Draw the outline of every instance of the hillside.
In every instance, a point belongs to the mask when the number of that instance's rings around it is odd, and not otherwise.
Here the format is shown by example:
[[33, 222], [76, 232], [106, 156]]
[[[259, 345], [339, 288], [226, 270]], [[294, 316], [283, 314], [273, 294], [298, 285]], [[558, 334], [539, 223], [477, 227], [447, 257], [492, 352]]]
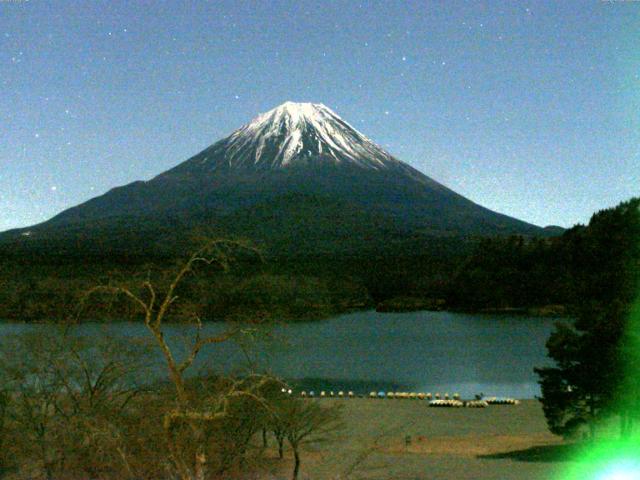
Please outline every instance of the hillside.
[[152, 253], [197, 229], [252, 238], [273, 254], [346, 253], [356, 250], [392, 250], [410, 239], [421, 238], [425, 244], [432, 238], [506, 235], [547, 236], [555, 233], [485, 208], [469, 200], [392, 156], [352, 127], [324, 105], [287, 102], [257, 118], [188, 160], [148, 181], [140, 181], [122, 186], [65, 211], [41, 224], [0, 234], [0, 244], [12, 250], [52, 250], [57, 252]]

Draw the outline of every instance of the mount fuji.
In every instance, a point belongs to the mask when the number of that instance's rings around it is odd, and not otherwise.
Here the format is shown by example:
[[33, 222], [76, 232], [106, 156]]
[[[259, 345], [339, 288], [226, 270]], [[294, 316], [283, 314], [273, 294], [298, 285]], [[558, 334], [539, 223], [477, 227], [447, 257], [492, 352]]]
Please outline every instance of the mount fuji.
[[270, 251], [308, 253], [346, 251], [376, 244], [384, 248], [408, 239], [423, 238], [508, 235], [546, 236], [544, 229], [485, 208], [460, 195], [391, 155], [322, 104], [287, 102], [263, 114], [184, 162], [148, 181], [139, 181], [117, 188], [61, 213], [46, 222], [25, 229], [13, 230], [0, 235], [0, 243], [25, 245], [39, 241], [65, 240], [71, 250], [89, 245], [118, 250], [153, 248], [158, 242], [171, 243], [188, 231], [204, 227], [220, 233], [245, 236], [265, 245]]

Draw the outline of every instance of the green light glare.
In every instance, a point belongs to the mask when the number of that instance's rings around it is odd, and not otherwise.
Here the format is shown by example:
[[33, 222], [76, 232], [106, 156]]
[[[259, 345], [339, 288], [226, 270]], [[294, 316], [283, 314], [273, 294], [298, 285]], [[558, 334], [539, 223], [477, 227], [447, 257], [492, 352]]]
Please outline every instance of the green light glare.
[[636, 480], [640, 479], [640, 466], [637, 461], [624, 460], [626, 461], [619, 461], [607, 466], [605, 469], [596, 475], [595, 480]]
[[640, 455], [637, 444], [628, 441], [602, 442], [583, 449], [570, 464], [568, 468], [560, 478], [564, 480], [640, 480]]
[[[594, 441], [576, 446], [574, 453], [558, 480], [640, 480], [640, 264], [636, 262], [629, 266], [628, 276], [631, 285], [635, 285], [636, 293], [624, 320], [624, 329], [620, 344], [623, 361], [623, 374], [620, 391], [611, 393], [616, 400], [611, 409], [612, 415], [605, 422], [609, 428], [602, 428]], [[621, 412], [625, 413], [631, 426], [626, 436], [612, 427], [614, 418], [619, 415], [622, 426]]]

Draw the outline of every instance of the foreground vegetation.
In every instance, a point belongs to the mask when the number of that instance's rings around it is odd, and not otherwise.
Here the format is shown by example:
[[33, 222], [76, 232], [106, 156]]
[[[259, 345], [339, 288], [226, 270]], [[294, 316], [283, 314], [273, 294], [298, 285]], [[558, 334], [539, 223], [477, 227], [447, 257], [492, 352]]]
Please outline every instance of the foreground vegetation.
[[[304, 400], [282, 393], [280, 381], [246, 372], [242, 377], [230, 378], [212, 374], [186, 380], [186, 393], [194, 400], [192, 412], [226, 412], [215, 422], [202, 423], [206, 468], [199, 478], [288, 479], [297, 471], [298, 478], [333, 479], [518, 479], [562, 478], [562, 471], [579, 458], [580, 452], [586, 445], [568, 443], [548, 431], [540, 403], [529, 399], [516, 406], [493, 406], [482, 409], [436, 409], [419, 400], [324, 399]], [[3, 390], [1, 408], [0, 479], [181, 479], [174, 461], [192, 462], [197, 452], [198, 438], [188, 424], [175, 425], [168, 439], [165, 418], [176, 408], [175, 391], [171, 382], [149, 384], [144, 381], [151, 366], [147, 365], [149, 342], [130, 343], [106, 337], [83, 338], [56, 328], [49, 337], [33, 335], [3, 339], [1, 371]], [[599, 427], [600, 436], [617, 435], [615, 424]], [[254, 395], [236, 395], [231, 392], [250, 392]]]
[[268, 441], [273, 447], [278, 441], [281, 453], [289, 449], [297, 459], [287, 476], [295, 479], [304, 458], [302, 448], [306, 443], [323, 439], [339, 427], [339, 408], [294, 398], [281, 391], [282, 383], [270, 377], [248, 374], [240, 379], [211, 375], [191, 379], [185, 382], [183, 392], [190, 405], [182, 409], [177, 401], [174, 383], [148, 384], [144, 379], [148, 371], [149, 345], [129, 343], [106, 338], [100, 340], [76, 337], [70, 331], [45, 337], [33, 335], [3, 339], [2, 346], [0, 410], [0, 478], [57, 480], [86, 478], [101, 479], [192, 479], [231, 478], [261, 472], [269, 465], [265, 458]]
[[[270, 431], [276, 436], [281, 454], [286, 440], [294, 453], [293, 480], [298, 477], [301, 461], [301, 448], [305, 443], [337, 428], [339, 420], [338, 409], [291, 397], [278, 379], [251, 370], [239, 378], [209, 375], [190, 380], [188, 375], [199, 354], [203, 349], [252, 332], [246, 322], [213, 336], [202, 335], [199, 304], [180, 298], [180, 293], [201, 269], [216, 266], [225, 271], [233, 258], [242, 253], [257, 254], [253, 246], [235, 241], [208, 240], [160, 283], [150, 278], [98, 285], [86, 292], [79, 305], [79, 313], [89, 309], [93, 301], [103, 302], [110, 298], [129, 303], [146, 328], [149, 347], [161, 352], [168, 381], [166, 385], [151, 385], [145, 382], [148, 352], [122, 341], [104, 338], [92, 343], [74, 334], [73, 324], [68, 324], [60, 335], [11, 337], [2, 339], [0, 370], [1, 413], [0, 432], [4, 468], [20, 478], [178, 478], [182, 480], [202, 480], [242, 474], [260, 457]], [[193, 332], [183, 356], [166, 340], [165, 324], [172, 311], [190, 319]], [[254, 440], [258, 432], [262, 433], [262, 446], [256, 451]]]

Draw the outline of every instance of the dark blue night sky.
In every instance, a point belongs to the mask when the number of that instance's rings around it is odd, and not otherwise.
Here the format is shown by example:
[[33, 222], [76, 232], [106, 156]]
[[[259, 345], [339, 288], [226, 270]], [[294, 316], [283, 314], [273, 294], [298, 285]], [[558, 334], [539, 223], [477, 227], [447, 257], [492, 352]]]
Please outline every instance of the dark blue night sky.
[[36, 223], [118, 185], [149, 178], [188, 158], [259, 114], [287, 100], [324, 103], [389, 152], [481, 205], [541, 225], [586, 222], [592, 212], [640, 193], [640, 1], [450, 1], [432, 2], [388, 1], [372, 2], [262, 1], [165, 2], [0, 0], [0, 230]]

